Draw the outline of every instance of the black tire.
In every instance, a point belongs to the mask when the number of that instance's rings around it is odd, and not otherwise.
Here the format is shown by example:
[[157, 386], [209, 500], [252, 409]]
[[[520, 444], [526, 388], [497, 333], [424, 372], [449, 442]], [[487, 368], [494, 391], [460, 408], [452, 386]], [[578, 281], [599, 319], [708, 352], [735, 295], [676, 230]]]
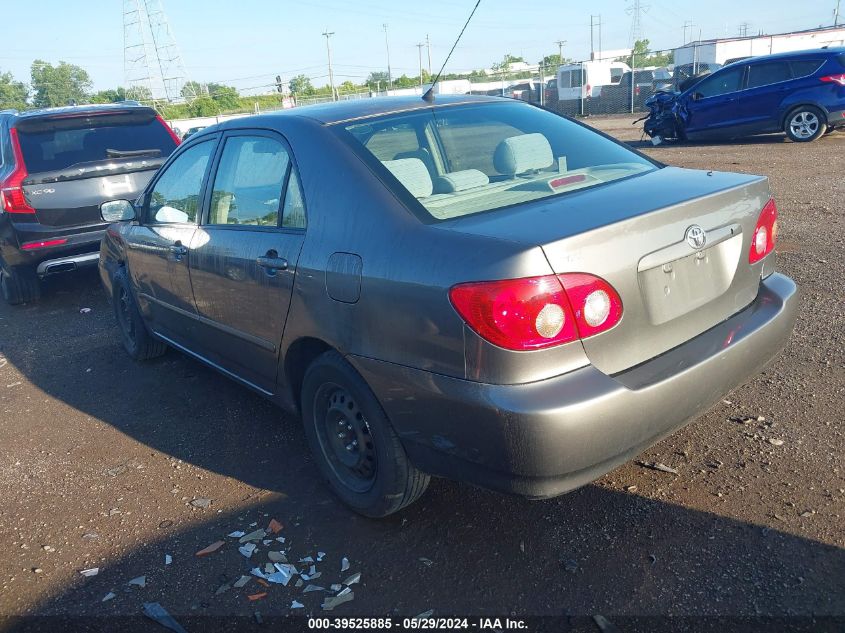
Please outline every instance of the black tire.
[[0, 292], [7, 303], [11, 305], [17, 305], [32, 302], [38, 300], [41, 295], [41, 284], [35, 271], [30, 269], [22, 268], [10, 268], [0, 267]]
[[790, 140], [794, 142], [811, 142], [824, 135], [827, 128], [827, 123], [825, 115], [820, 109], [813, 106], [800, 106], [789, 112], [785, 118], [784, 123], [784, 131]]
[[398, 437], [378, 401], [362, 377], [336, 351], [329, 351], [316, 358], [306, 371], [302, 388], [302, 416], [307, 439], [322, 476], [341, 500], [357, 512], [369, 517], [385, 517], [415, 502], [428, 488], [430, 477], [411, 464]]
[[136, 303], [125, 268], [120, 268], [115, 274], [113, 281], [113, 305], [122, 344], [127, 353], [135, 360], [141, 361], [155, 358], [164, 354], [167, 349], [166, 344], [154, 338], [147, 329]]

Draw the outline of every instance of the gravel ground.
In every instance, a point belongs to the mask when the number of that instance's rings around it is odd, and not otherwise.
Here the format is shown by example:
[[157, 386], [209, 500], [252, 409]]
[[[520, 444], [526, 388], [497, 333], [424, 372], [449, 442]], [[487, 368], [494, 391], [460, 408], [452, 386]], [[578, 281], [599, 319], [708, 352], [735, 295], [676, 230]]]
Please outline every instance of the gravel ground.
[[[588, 122], [673, 165], [769, 175], [780, 210], [779, 268], [797, 281], [803, 291], [801, 315], [786, 351], [766, 370], [699, 419], [639, 457], [675, 467], [678, 475], [650, 470], [630, 462], [592, 484], [558, 499], [532, 503], [450, 482], [437, 480], [419, 503], [383, 521], [366, 520], [342, 508], [317, 479], [300, 426], [259, 397], [176, 352], [147, 364], [132, 363], [118, 346], [113, 316], [94, 273], [51, 280], [41, 303], [0, 310], [0, 615], [137, 615], [143, 602], [159, 602], [175, 616], [287, 614], [293, 598], [306, 605], [298, 613], [320, 613], [321, 592], [302, 594], [302, 588], [258, 585], [216, 591], [267, 560], [267, 545], [246, 561], [230, 531], [263, 528], [276, 517], [294, 559], [325, 553], [315, 584], [327, 587], [360, 570], [354, 599], [331, 614], [481, 614], [730, 615], [845, 615], [845, 555], [842, 405], [845, 400], [845, 363], [843, 223], [845, 132], [803, 146], [776, 136], [738, 143], [658, 146], [642, 143], [630, 119], [594, 119]], [[196, 551], [222, 538], [227, 543], [214, 554], [197, 558]], [[79, 571], [99, 566], [98, 576], [84, 578]], [[126, 584], [143, 574], [145, 587]], [[348, 557], [351, 569], [341, 573], [341, 558]], [[253, 602], [246, 596], [267, 591], [267, 596]]]

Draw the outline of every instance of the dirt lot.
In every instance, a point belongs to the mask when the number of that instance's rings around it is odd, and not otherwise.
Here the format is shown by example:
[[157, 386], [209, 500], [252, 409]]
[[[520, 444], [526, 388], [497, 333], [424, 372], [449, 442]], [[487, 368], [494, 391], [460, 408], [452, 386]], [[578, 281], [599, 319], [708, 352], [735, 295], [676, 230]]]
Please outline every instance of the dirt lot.
[[[345, 510], [317, 480], [300, 426], [259, 397], [176, 352], [148, 364], [133, 363], [118, 346], [113, 316], [94, 273], [52, 280], [41, 303], [0, 310], [0, 615], [137, 615], [143, 602], [159, 602], [184, 623], [196, 615], [286, 615], [294, 598], [306, 605], [295, 613], [319, 613], [323, 593], [276, 585], [264, 590], [254, 577], [245, 587], [222, 589], [266, 560], [266, 546], [250, 561], [239, 554], [232, 530], [252, 531], [277, 518], [295, 559], [325, 553], [317, 586], [337, 583], [354, 572], [363, 572], [353, 600], [331, 614], [489, 614], [722, 615], [845, 615], [845, 490], [842, 413], [845, 396], [845, 260], [842, 256], [845, 231], [845, 132], [803, 146], [774, 137], [739, 143], [656, 147], [635, 142], [653, 157], [676, 166], [768, 174], [780, 209], [779, 268], [798, 282], [803, 292], [801, 316], [787, 350], [764, 372], [692, 424], [640, 457], [677, 468], [677, 475], [645, 469], [632, 461], [587, 487], [555, 500], [530, 502], [438, 480], [418, 504], [384, 521], [370, 521]], [[590, 121], [598, 127], [630, 142], [640, 138], [629, 118]], [[222, 538], [222, 550], [200, 559], [195, 552]], [[96, 567], [98, 575], [84, 578], [79, 571]], [[340, 572], [342, 557], [349, 557], [350, 570]], [[267, 591], [267, 597], [251, 602], [247, 596]], [[126, 584], [143, 575], [145, 587]]]

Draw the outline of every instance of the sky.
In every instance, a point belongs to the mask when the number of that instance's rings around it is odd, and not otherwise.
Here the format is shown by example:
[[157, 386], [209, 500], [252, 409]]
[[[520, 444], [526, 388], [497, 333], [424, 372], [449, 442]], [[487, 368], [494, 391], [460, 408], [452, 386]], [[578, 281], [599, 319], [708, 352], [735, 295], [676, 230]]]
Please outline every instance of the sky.
[[[387, 70], [387, 57], [383, 24], [387, 24], [393, 76], [419, 74], [418, 44], [430, 39], [432, 63], [436, 73], [476, 0], [419, 0], [412, 2], [393, 0], [236, 0], [161, 0], [190, 80], [231, 84], [246, 94], [268, 92], [277, 73], [285, 79], [297, 74], [308, 74], [315, 86], [328, 83], [326, 40], [321, 34], [330, 30], [335, 81], [362, 83], [370, 72]], [[575, 60], [590, 57], [590, 15], [601, 16], [601, 37], [604, 50], [629, 47], [634, 0], [590, 0], [586, 3], [563, 0], [483, 0], [446, 70], [453, 72], [489, 67], [509, 52], [535, 63], [545, 55], [558, 52], [557, 40], [565, 40], [564, 55]], [[86, 68], [97, 91], [123, 85], [123, 0], [37, 0], [33, 3], [1, 0], [7, 37], [0, 51], [0, 70], [28, 83], [30, 64], [37, 58], [53, 63], [63, 60]], [[799, 3], [783, 0], [715, 0], [683, 3], [670, 0], [642, 0], [641, 31], [655, 49], [680, 46], [686, 20], [695, 24], [687, 32], [707, 38], [738, 35], [741, 23], [747, 23], [748, 33], [775, 33], [832, 24], [835, 0], [810, 0]], [[423, 66], [429, 65], [423, 48]]]

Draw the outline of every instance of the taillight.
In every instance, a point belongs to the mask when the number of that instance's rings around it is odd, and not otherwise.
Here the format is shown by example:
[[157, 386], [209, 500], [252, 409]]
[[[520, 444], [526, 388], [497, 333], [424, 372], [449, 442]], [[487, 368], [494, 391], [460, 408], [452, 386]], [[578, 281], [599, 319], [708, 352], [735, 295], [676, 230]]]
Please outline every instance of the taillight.
[[67, 244], [68, 240], [65, 238], [59, 238], [55, 239], [25, 243], [21, 245], [21, 250], [34, 250]]
[[774, 199], [770, 199], [763, 208], [761, 212], [754, 232], [752, 236], [751, 245], [749, 255], [749, 263], [753, 264], [761, 260], [773, 250], [776, 242], [778, 229], [777, 214], [777, 209]]
[[10, 131], [11, 146], [15, 167], [8, 177], [0, 183], [0, 204], [7, 213], [28, 214], [35, 214], [35, 209], [31, 207], [27, 201], [22, 188], [22, 182], [28, 176], [20, 146], [17, 129], [12, 127]]
[[181, 144], [181, 139], [177, 136], [169, 124], [159, 115], [157, 115], [156, 119], [160, 124], [164, 126], [177, 146]]
[[607, 282], [591, 275], [579, 273], [496, 281], [460, 284], [451, 288], [449, 293], [452, 304], [460, 315], [472, 329], [489, 342], [507, 349], [520, 351], [542, 349], [588, 337], [612, 328], [621, 319], [622, 303], [617, 293]]
[[845, 74], [839, 74], [837, 75], [831, 75], [825, 76], [820, 78], [821, 81], [826, 82], [830, 82], [839, 84], [841, 86], [845, 86]]

